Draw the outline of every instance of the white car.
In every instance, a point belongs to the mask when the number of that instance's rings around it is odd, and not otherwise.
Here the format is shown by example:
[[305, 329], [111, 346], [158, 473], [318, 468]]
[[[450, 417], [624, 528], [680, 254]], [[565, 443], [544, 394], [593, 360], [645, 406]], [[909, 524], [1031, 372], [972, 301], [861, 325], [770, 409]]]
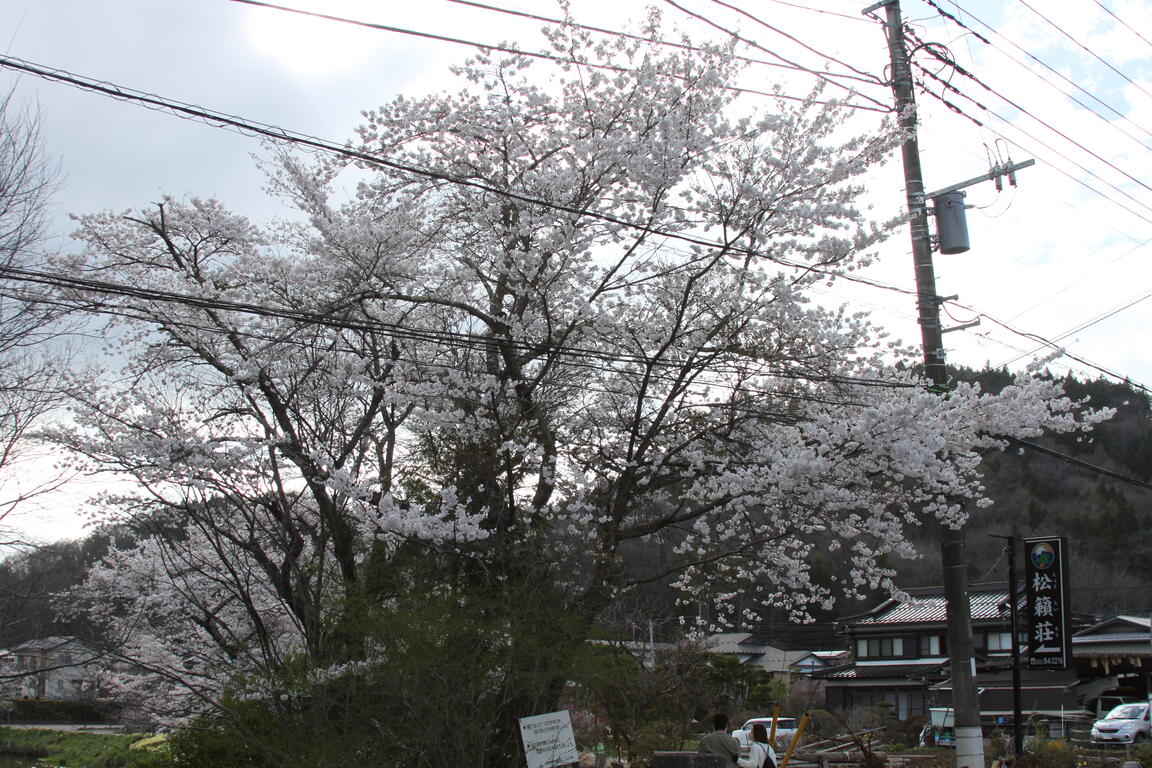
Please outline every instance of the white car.
[[[796, 718], [786, 717], [778, 717], [776, 721], [775, 745], [781, 748], [787, 748], [797, 730], [798, 723]], [[762, 724], [771, 736], [773, 717], [758, 717], [748, 719], [741, 728], [732, 731], [732, 735], [740, 742], [742, 750], [747, 750], [751, 737], [751, 731], [754, 724]]]
[[1091, 742], [1096, 743], [1118, 743], [1129, 744], [1147, 741], [1152, 735], [1152, 725], [1149, 718], [1149, 705], [1145, 703], [1127, 703], [1115, 707], [1102, 719], [1095, 721], [1091, 730]]

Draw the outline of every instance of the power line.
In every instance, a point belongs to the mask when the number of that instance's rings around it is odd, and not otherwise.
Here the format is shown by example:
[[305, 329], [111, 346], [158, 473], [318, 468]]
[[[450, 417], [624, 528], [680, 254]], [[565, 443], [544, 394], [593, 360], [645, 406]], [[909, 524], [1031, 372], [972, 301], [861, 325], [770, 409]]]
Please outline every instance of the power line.
[[[528, 50], [505, 45], [482, 43], [470, 40], [364, 21], [286, 6], [260, 0], [229, 0], [242, 4], [359, 26], [372, 29], [456, 44], [484, 50], [492, 50], [564, 64], [576, 65], [616, 72], [627, 72], [626, 67], [560, 56], [555, 54]], [[765, 91], [734, 86], [724, 85], [722, 89], [737, 93], [773, 97], [778, 94]], [[882, 112], [888, 110], [862, 105], [850, 105], [854, 108]], [[685, 76], [667, 73], [659, 73], [665, 77], [682, 80]], [[807, 101], [805, 97], [779, 96], [788, 100]], [[855, 93], [841, 84], [835, 83], [840, 87]]]
[[785, 0], [769, 0], [775, 4], [807, 11], [823, 15], [828, 15], [855, 22], [870, 23], [860, 15], [851, 15], [814, 7]]
[[1093, 0], [1097, 5], [1127, 29], [1149, 46], [1152, 47], [1152, 41], [1150, 41], [1111, 10], [1098, 0]]
[[[648, 225], [627, 220], [601, 212], [536, 198], [475, 180], [440, 171], [392, 161], [378, 155], [298, 132], [146, 93], [105, 81], [94, 80], [63, 70], [44, 67], [18, 58], [0, 56], [0, 66], [161, 111], [167, 111], [179, 117], [248, 135], [262, 136], [280, 142], [308, 147], [419, 177], [472, 188], [528, 204], [607, 222], [641, 233], [642, 237], [662, 237], [709, 249], [718, 249], [725, 253], [765, 258], [778, 264], [799, 270], [803, 274], [819, 274], [914, 296], [915, 292], [816, 264], [806, 264], [735, 245], [652, 228]], [[697, 256], [694, 261], [699, 262], [713, 257]], [[690, 266], [691, 261], [678, 268]]]
[[1110, 70], [1146, 95], [1152, 98], [1152, 94], [1139, 84], [1075, 38], [1063, 26], [1058, 25], [1031, 5], [1025, 0], [1016, 0], [1022, 5], [1027, 8], [1065, 37], [1104, 65]]
[[[601, 213], [573, 207], [534, 198], [472, 180], [459, 178], [447, 173], [408, 165], [274, 126], [250, 121], [234, 116], [136, 91], [107, 82], [97, 81], [60, 70], [52, 70], [12, 57], [0, 57], [0, 66], [149, 107], [168, 111], [181, 117], [293, 144], [297, 144], [360, 160], [416, 176], [467, 186], [531, 204], [614, 223], [650, 235], [666, 237], [709, 248], [725, 249], [729, 252], [769, 258], [777, 263], [805, 271], [843, 279], [911, 296], [918, 296], [917, 292], [856, 275], [790, 261], [731, 245], [658, 230]], [[1042, 340], [1034, 334], [1027, 334], [983, 315], [1019, 335]], [[1082, 360], [1086, 365], [1118, 378], [1127, 378]], [[1069, 354], [1070, 358], [1080, 360]]]
[[[925, 43], [909, 32], [913, 40], [919, 44], [918, 48], [926, 50], [936, 59], [977, 83], [991, 93], [1107, 165], [1152, 191], [1151, 187], [1071, 138], [1017, 103], [989, 86], [970, 72], [957, 64], [946, 47], [935, 44]], [[1093, 171], [1073, 160], [1047, 143], [1021, 128], [919, 64], [915, 64], [923, 73], [938, 82], [943, 88], [964, 98], [982, 110], [1031, 139], [1082, 171], [1114, 190], [1127, 199], [1151, 212], [1152, 207], [1142, 202], [1123, 189], [1103, 178]], [[1152, 223], [1151, 219], [1057, 167], [1058, 171], [1072, 180], [1147, 222]], [[967, 118], [982, 128], [989, 128], [986, 124], [966, 113], [959, 107], [921, 84], [924, 92], [939, 100], [952, 111]], [[1127, 132], [1120, 131], [1126, 136], [1140, 145], [1142, 149], [1148, 149], [1144, 144]], [[935, 49], [942, 48], [950, 57], [945, 57]], [[1087, 110], [1100, 119], [1105, 119], [1093, 110]], [[1130, 239], [1139, 243], [1139, 239], [1128, 235]], [[1110, 121], [1104, 120], [1115, 127]]]
[[[962, 91], [950, 85], [949, 90], [959, 95], [1007, 126], [1028, 138], [1058, 157], [1138, 205], [1152, 211], [1152, 207], [1138, 200], [1134, 196], [1068, 156], [1048, 143], [1014, 123]], [[1052, 164], [1053, 169], [1111, 203], [1152, 225], [1152, 219], [1128, 206], [1057, 166]], [[958, 106], [921, 85], [923, 92], [941, 101], [952, 111], [968, 119], [978, 126], [992, 130], [991, 126], [974, 118]], [[941, 79], [918, 64], [914, 65], [937, 81]], [[1019, 142], [1012, 142], [1027, 150], [1027, 145]], [[994, 131], [1000, 137], [1009, 140], [1000, 132]], [[1033, 150], [1033, 154], [1042, 155]]]
[[[1061, 94], [1111, 128], [1133, 142], [1143, 150], [1147, 151], [1149, 148], [1145, 142], [1125, 129], [1118, 123], [1108, 119], [1077, 97], [1058, 88], [1048, 79], [1031, 68], [1023, 65], [1015, 59], [1009, 59], [1015, 63], [1047, 86], [1054, 88]], [[954, 17], [941, 9], [939, 13], [965, 29], [971, 29]], [[934, 73], [930, 73], [925, 70], [929, 75], [938, 80], [947, 88], [955, 88], [951, 84], [937, 77]], [[972, 34], [988, 44], [988, 40], [972, 30]]]
[[[663, 0], [668, 4], [679, 10], [685, 14], [713, 27], [723, 32], [738, 41], [774, 56], [785, 62], [799, 66], [801, 66], [756, 42], [742, 36], [735, 31], [729, 30], [699, 13], [690, 10], [681, 5], [674, 0]], [[841, 83], [831, 80], [821, 73], [815, 70], [807, 69], [812, 75], [834, 86], [848, 91], [872, 102], [879, 107], [870, 108], [883, 113], [891, 112], [891, 108], [885, 104], [871, 97], [853, 90]], [[860, 106], [863, 110], [868, 107]]]
[[840, 59], [825, 53], [809, 45], [795, 36], [771, 24], [743, 9], [737, 7], [723, 0], [712, 0], [713, 3], [734, 11], [756, 23], [796, 43], [807, 50], [821, 57], [834, 62], [866, 78], [868, 82], [879, 85], [884, 85], [883, 81], [878, 77], [862, 70]]
[[[1063, 348], [1039, 335], [1017, 330], [985, 313], [957, 304], [957, 306], [973, 314], [966, 320], [959, 320], [945, 308], [945, 312], [954, 322], [967, 322], [980, 318], [988, 319], [1004, 330], [1032, 341], [1041, 341], [1044, 345], [1061, 353], [1063, 357], [1051, 361], [1050, 365], [1062, 368], [1070, 373], [1085, 374], [1094, 373], [1103, 375], [1141, 391], [1152, 394], [1152, 389], [1134, 381], [1131, 377], [1117, 373], [1096, 364], [1070, 354]], [[986, 333], [973, 333], [976, 338], [1010, 349], [1019, 354], [1014, 360], [1034, 353], [1045, 347], [1040, 347], [1029, 351]], [[1006, 362], [994, 367], [989, 361], [987, 370], [965, 380], [969, 383], [975, 382], [1003, 368]], [[1073, 361], [1076, 365], [1062, 359]]]
[[[1065, 140], [1140, 186], [1152, 193], [1152, 186], [1139, 179], [1071, 137], [1047, 121], [1037, 116], [1014, 100], [994, 89], [968, 70], [957, 63], [955, 58], [945, 46], [931, 43], [927, 44], [912, 35], [912, 39], [919, 43], [917, 47], [972, 81]], [[938, 49], [943, 49], [948, 55], [941, 54]], [[1152, 206], [1140, 204], [1152, 211]]]
[[[1045, 346], [1051, 346], [1060, 341], [1108, 319], [1126, 310], [1143, 302], [1152, 297], [1152, 290], [1126, 303], [1098, 315], [1055, 337], [1050, 341], [1045, 340]], [[1001, 364], [1001, 366], [1008, 365], [1043, 348], [1042, 346], [1029, 352], [1023, 353]]]
[[1101, 365], [1091, 362], [1060, 347], [1057, 343], [1037, 334], [1022, 331], [988, 314], [953, 301], [952, 304], [989, 321], [1019, 336], [1039, 343], [1086, 367], [1128, 384], [1137, 389], [1152, 394], [1152, 389], [1135, 381], [1130, 377], [1109, 369]]
[[[444, 0], [447, 2], [508, 15], [540, 21], [555, 25], [562, 25], [594, 32], [605, 35], [661, 45], [692, 52], [701, 52], [705, 50], [697, 46], [580, 23], [573, 20], [546, 16], [469, 0]], [[770, 61], [734, 54], [734, 58], [739, 61], [787, 70], [810, 73], [810, 69], [802, 66], [789, 64], [778, 61]], [[862, 73], [865, 77], [844, 73], [825, 72], [826, 76], [857, 80], [876, 84], [879, 80], [875, 76]]]
[[[357, 320], [339, 316], [330, 309], [312, 312], [162, 290], [9, 266], [0, 266], [0, 276], [55, 288], [120, 296], [155, 303], [166, 303], [198, 309], [236, 312], [269, 318], [289, 320], [305, 325], [384, 334], [394, 339], [481, 350], [509, 347], [521, 353], [549, 353], [565, 359], [559, 362], [566, 365], [568, 359], [609, 363], [609, 366], [594, 366], [586, 362], [579, 366], [603, 373], [617, 373], [619, 363], [640, 365], [655, 370], [664, 369], [679, 371], [684, 367], [683, 361], [630, 353], [617, 349], [605, 350], [543, 342], [516, 341], [489, 336], [399, 325], [376, 319]], [[755, 375], [798, 381], [896, 389], [917, 388], [917, 385], [887, 380], [778, 368], [769, 368]], [[165, 322], [176, 327], [186, 326], [193, 329], [215, 331], [219, 328], [201, 326], [178, 319], [160, 320], [147, 315], [152, 322]], [[110, 308], [98, 306], [87, 309], [100, 313], [139, 316], [119, 307]], [[244, 333], [252, 338], [275, 343], [295, 343], [289, 338], [270, 338]], [[781, 394], [746, 386], [740, 390], [753, 394]], [[710, 372], [722, 375], [739, 371], [714, 366]], [[724, 389], [738, 389], [718, 381], [709, 381], [706, 385]], [[731, 356], [762, 363], [760, 359], [729, 351]], [[799, 393], [786, 393], [791, 398], [821, 400]], [[433, 367], [455, 367], [433, 363]], [[419, 364], [429, 364], [425, 361], [410, 361]]]
[[1152, 488], [1152, 484], [1129, 475], [1105, 468], [1078, 458], [1027, 440], [1011, 437], [1006, 438], [1009, 443], [1038, 452], [1101, 475], [1113, 478], [1135, 486], [1146, 488]]
[[937, 3], [933, 0], [925, 0], [925, 2], [937, 11], [938, 14], [946, 19], [951, 21], [962, 28], [966, 30], [986, 45], [991, 45], [991, 42], [985, 37], [967, 25], [956, 16], [946, 11]]
[[[645, 238], [653, 236], [667, 238], [709, 249], [719, 249], [725, 253], [761, 257], [782, 265], [808, 272], [840, 276], [846, 279], [868, 282], [864, 279], [823, 269], [818, 265], [805, 264], [740, 246], [658, 229], [602, 212], [534, 197], [451, 173], [390, 160], [377, 154], [355, 149], [313, 136], [176, 101], [103, 81], [99, 81], [62, 70], [46, 68], [17, 58], [0, 56], [0, 66], [152, 108], [168, 111], [180, 117], [271, 139], [275, 141], [309, 147], [415, 176], [476, 189], [527, 204], [611, 223], [642, 234]], [[711, 257], [703, 256], [696, 259], [701, 261]]]
[[[1014, 320], [1030, 312], [1030, 311], [1065, 292], [1077, 286], [1084, 275], [1083, 274], [1059, 290], [1025, 308], [1008, 319], [1010, 321]], [[1141, 242], [1137, 241], [1135, 246], [1108, 262], [1105, 267], [1112, 265], [1131, 254], [1146, 247], [1152, 243], [1152, 239]], [[1134, 240], [1133, 236], [1121, 232], [1119, 233]]]
[[[1117, 117], [1133, 126], [1152, 139], [1152, 132], [1137, 124], [1124, 114], [1102, 100], [1083, 86], [1045, 62], [961, 6], [957, 0], [950, 0], [952, 5], [1028, 58], [1065, 82], [1070, 86], [1094, 101]], [[1032, 73], [1034, 71], [1015, 59], [1011, 60]], [[1049, 81], [1043, 80], [1063, 95], [1065, 93]], [[1095, 113], [1094, 109], [1089, 111]]]
[[[224, 310], [297, 321], [305, 324], [325, 326], [343, 330], [384, 331], [394, 338], [402, 336], [410, 340], [433, 340], [439, 343], [467, 341], [466, 347], [489, 347], [502, 343], [490, 337], [459, 333], [408, 328], [378, 321], [357, 321], [335, 317], [329, 313], [309, 313], [254, 304], [170, 292], [10, 267], [0, 267], [0, 276], [74, 290], [91, 291], [203, 309]], [[1106, 469], [1027, 441], [1007, 436], [1009, 442], [1040, 451], [1098, 473], [1145, 487], [1152, 485], [1123, 474]], [[681, 365], [673, 361], [666, 362], [613, 352], [609, 353], [571, 348], [556, 347], [554, 351], [568, 355], [591, 357], [614, 362], [629, 361], [675, 367]], [[806, 381], [825, 380], [855, 385], [910, 388], [916, 385], [880, 380], [869, 380], [850, 377], [816, 377], [802, 375], [796, 378]], [[840, 401], [831, 401], [794, 392], [773, 393], [751, 388], [742, 388], [750, 394], [779, 394], [794, 399], [837, 405], [851, 404]], [[581, 389], [609, 395], [620, 395], [625, 393], [590, 386], [586, 380], [579, 385]], [[185, 322], [151, 318], [164, 326], [203, 328]], [[460, 368], [442, 362], [408, 361], [433, 368]], [[750, 414], [774, 418], [781, 416], [752, 408], [743, 408]], [[291, 335], [275, 340], [304, 346]], [[599, 372], [613, 372], [613, 369], [591, 366]], [[707, 386], [725, 388], [722, 383], [710, 381]], [[1129, 386], [1147, 389], [1127, 379]], [[767, 375], [781, 377], [781, 372], [777, 371]], [[99, 313], [107, 308], [95, 308]]]

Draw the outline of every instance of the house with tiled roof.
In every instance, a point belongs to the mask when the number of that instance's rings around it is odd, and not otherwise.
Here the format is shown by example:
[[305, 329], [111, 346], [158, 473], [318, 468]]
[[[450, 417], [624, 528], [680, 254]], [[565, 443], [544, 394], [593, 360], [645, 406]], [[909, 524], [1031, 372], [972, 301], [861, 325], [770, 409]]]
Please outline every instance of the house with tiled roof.
[[793, 667], [794, 663], [809, 655], [809, 651], [791, 651], [778, 648], [766, 642], [761, 638], [749, 632], [735, 632], [712, 635], [704, 643], [709, 652], [736, 656], [741, 663], [750, 663], [778, 676], [786, 676], [798, 671]]
[[843, 664], [849, 657], [849, 651], [842, 649], [836, 650], [819, 650], [807, 652], [798, 659], [792, 662], [791, 668], [798, 673], [809, 675], [818, 671], [822, 671]]
[[[850, 662], [811, 674], [825, 683], [826, 707], [835, 710], [887, 704], [900, 719], [926, 714], [931, 707], [949, 707], [951, 700], [946, 603], [942, 588], [907, 589], [907, 598], [890, 598], [864, 613], [842, 619], [838, 622], [849, 643]], [[1008, 588], [1004, 583], [970, 584], [969, 595], [981, 715], [993, 723], [1012, 715], [1012, 694], [1010, 665], [1013, 639], [1011, 631]], [[1048, 716], [1077, 708], [1078, 678], [1074, 670], [1021, 670], [1024, 711]]]

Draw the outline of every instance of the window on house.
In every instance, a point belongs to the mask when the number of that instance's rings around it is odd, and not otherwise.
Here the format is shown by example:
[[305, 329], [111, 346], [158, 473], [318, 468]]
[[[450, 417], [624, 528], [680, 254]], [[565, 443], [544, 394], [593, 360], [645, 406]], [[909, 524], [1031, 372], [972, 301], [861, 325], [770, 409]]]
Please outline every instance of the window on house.
[[933, 635], [934, 636], [920, 636], [918, 640], [918, 653], [919, 657], [937, 657], [942, 655], [942, 637]]
[[904, 638], [898, 637], [894, 638], [861, 638], [856, 641], [857, 658], [887, 658], [904, 656]]
[[1010, 632], [989, 632], [986, 636], [986, 650], [990, 653], [1007, 653], [1011, 651], [1012, 645], [1012, 637]]
[[919, 691], [889, 691], [885, 692], [853, 692], [850, 698], [853, 706], [860, 707], [884, 707], [893, 713], [898, 719], [903, 720], [913, 715], [921, 715], [927, 713], [925, 694]]

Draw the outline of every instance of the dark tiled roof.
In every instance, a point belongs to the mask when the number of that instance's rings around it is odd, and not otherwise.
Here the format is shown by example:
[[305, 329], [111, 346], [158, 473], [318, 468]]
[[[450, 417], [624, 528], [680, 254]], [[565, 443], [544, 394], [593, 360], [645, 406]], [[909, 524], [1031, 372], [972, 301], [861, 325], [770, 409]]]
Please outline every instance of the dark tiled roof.
[[[941, 623], [946, 621], [946, 601], [943, 594], [915, 595], [907, 602], [892, 600], [885, 603], [869, 614], [858, 617], [852, 624], [858, 627], [930, 623]], [[971, 609], [971, 617], [973, 621], [1006, 619], [1006, 613], [1001, 611], [1001, 607], [1008, 602], [1008, 593], [1006, 589], [987, 591], [970, 591], [969, 598]]]
[[921, 678], [928, 677], [939, 677], [945, 674], [945, 668], [949, 662], [931, 662], [915, 664], [846, 665], [816, 672], [813, 677], [821, 679], [834, 679], [838, 680], [855, 679]]

